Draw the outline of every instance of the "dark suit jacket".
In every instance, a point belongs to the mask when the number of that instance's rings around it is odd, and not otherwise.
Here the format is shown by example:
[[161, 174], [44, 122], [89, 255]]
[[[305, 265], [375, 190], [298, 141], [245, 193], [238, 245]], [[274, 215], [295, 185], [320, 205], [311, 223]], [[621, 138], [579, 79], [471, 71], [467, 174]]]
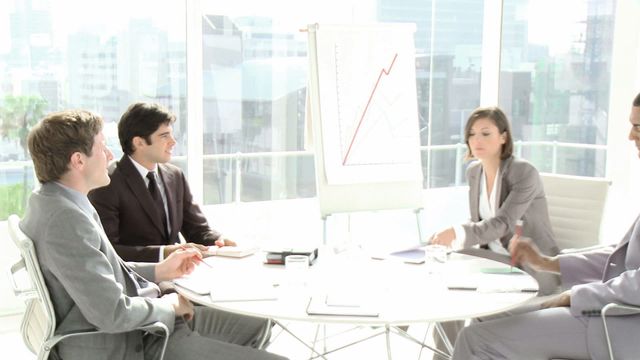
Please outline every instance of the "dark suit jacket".
[[186, 241], [212, 246], [221, 234], [210, 228], [198, 205], [194, 204], [186, 178], [179, 168], [170, 164], [158, 164], [158, 172], [163, 182], [168, 204], [171, 233], [167, 239], [162, 223], [162, 220], [156, 210], [144, 180], [128, 156], [124, 155], [120, 160], [109, 168], [111, 183], [107, 186], [94, 190], [89, 194], [89, 198], [99, 215], [106, 233], [119, 255], [127, 261], [157, 262], [159, 257], [159, 249], [161, 245], [168, 245], [178, 242], [178, 233], [182, 233]]

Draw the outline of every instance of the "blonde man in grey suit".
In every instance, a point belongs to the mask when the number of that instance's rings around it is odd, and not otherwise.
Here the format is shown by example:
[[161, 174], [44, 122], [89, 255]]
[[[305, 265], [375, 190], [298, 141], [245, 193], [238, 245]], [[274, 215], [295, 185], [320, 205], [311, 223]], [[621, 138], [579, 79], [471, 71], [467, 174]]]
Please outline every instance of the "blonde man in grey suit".
[[[62, 341], [52, 352], [52, 358], [70, 360], [79, 359], [157, 359], [160, 351], [160, 338], [133, 329], [158, 321], [169, 327], [170, 333], [165, 359], [283, 359], [278, 356], [246, 346], [258, 340], [241, 327], [230, 331], [220, 332], [227, 327], [210, 327], [212, 315], [219, 316], [205, 309], [195, 309], [189, 301], [176, 293], [162, 295], [154, 282], [169, 280], [190, 273], [201, 260], [201, 254], [195, 249], [176, 250], [160, 263], [126, 263], [117, 255], [102, 228], [97, 213], [87, 198], [87, 193], [94, 188], [108, 184], [107, 162], [113, 158], [102, 135], [102, 118], [87, 111], [65, 111], [49, 115], [32, 129], [27, 140], [38, 179], [43, 186], [30, 197], [26, 213], [20, 227], [34, 242], [40, 264], [54, 307], [57, 324], [56, 334], [99, 328], [105, 332]], [[264, 323], [259, 318], [255, 324]]]
[[[549, 256], [543, 254], [533, 242], [516, 238], [511, 242], [511, 255], [516, 262], [530, 265], [540, 271], [560, 274], [563, 288], [567, 289], [542, 305], [542, 309], [526, 313], [474, 324], [462, 331], [457, 340], [453, 355], [453, 360], [494, 359], [548, 359], [552, 358], [591, 359], [609, 359], [600, 310], [610, 302], [640, 306], [640, 216], [618, 245], [587, 252]], [[607, 321], [612, 342], [615, 359], [637, 359], [640, 352], [640, 344], [635, 337], [640, 330], [640, 315], [627, 316], [616, 316]], [[629, 139], [635, 142], [636, 147], [640, 152], [640, 93], [634, 100], [629, 120], [631, 124]]]
[[[558, 254], [559, 250], [555, 242], [549, 219], [546, 199], [541, 179], [535, 167], [523, 159], [518, 159], [513, 156], [513, 140], [510, 124], [505, 114], [497, 107], [477, 108], [470, 116], [465, 127], [465, 140], [468, 149], [467, 158], [475, 160], [468, 166], [466, 173], [469, 185], [469, 206], [471, 218], [468, 223], [448, 228], [433, 235], [429, 242], [452, 247], [456, 250], [468, 249], [478, 245], [484, 250], [472, 252], [476, 255], [497, 259], [496, 254], [508, 259], [508, 245], [516, 230], [517, 222], [522, 221], [522, 234], [535, 240], [538, 247], [544, 254], [552, 256]], [[556, 276], [549, 274], [536, 274], [532, 269], [528, 269], [540, 283], [540, 294], [550, 294], [556, 290], [559, 282]], [[464, 321], [453, 321], [440, 324], [450, 341], [454, 342], [459, 331], [464, 325]], [[444, 346], [436, 332], [435, 336], [436, 346], [443, 351]]]

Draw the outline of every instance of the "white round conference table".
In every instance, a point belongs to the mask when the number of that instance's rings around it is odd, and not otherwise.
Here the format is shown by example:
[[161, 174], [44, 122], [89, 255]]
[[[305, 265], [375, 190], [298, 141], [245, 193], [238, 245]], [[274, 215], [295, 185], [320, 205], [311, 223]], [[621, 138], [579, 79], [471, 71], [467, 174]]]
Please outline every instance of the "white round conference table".
[[[178, 288], [179, 293], [196, 303], [234, 313], [271, 319], [282, 326], [282, 320], [326, 324], [337, 323], [357, 325], [380, 326], [389, 329], [404, 325], [431, 323], [480, 317], [495, 314], [517, 307], [537, 295], [537, 282], [529, 275], [519, 271], [512, 271], [510, 266], [496, 261], [455, 253], [450, 254], [446, 263], [430, 262], [419, 264], [408, 264], [396, 259], [376, 260], [361, 251], [344, 253], [335, 255], [321, 249], [319, 258], [304, 274], [292, 273], [282, 265], [264, 265], [264, 255], [259, 253], [243, 258], [208, 257]], [[319, 312], [327, 311], [344, 315], [309, 315], [308, 310]]]

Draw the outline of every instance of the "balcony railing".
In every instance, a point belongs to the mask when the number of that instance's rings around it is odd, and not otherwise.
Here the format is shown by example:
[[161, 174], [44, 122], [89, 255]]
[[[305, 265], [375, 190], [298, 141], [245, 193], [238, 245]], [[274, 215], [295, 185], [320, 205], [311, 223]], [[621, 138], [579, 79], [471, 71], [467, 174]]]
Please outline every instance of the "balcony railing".
[[[272, 159], [295, 158], [313, 157], [313, 151], [283, 151], [279, 152], [264, 152], [223, 154], [203, 155], [203, 161], [218, 161], [225, 160], [232, 161], [231, 169], [235, 175], [233, 182], [233, 202], [240, 202], [242, 198], [243, 170], [243, 163], [248, 160], [257, 159]], [[535, 146], [542, 146], [551, 149], [551, 172], [555, 174], [558, 170], [558, 151], [563, 148], [570, 149], [586, 149], [607, 151], [607, 145], [598, 145], [569, 143], [553, 141], [515, 141], [515, 151], [517, 156], [521, 156], [524, 149]], [[455, 151], [455, 185], [464, 185], [463, 163], [467, 145], [459, 143], [457, 144], [443, 145], [421, 146], [419, 151], [426, 155], [431, 149], [432, 153], [444, 151]], [[17, 180], [16, 171], [21, 174], [20, 179], [27, 179], [22, 172], [28, 172], [31, 177], [33, 173], [33, 166], [31, 161], [13, 161], [9, 162], [0, 162], [0, 185], [10, 183], [17, 183], [7, 178], [7, 173], [12, 173]], [[181, 163], [186, 162], [186, 156], [174, 156], [174, 162]], [[426, 173], [424, 177], [429, 178], [430, 174]]]

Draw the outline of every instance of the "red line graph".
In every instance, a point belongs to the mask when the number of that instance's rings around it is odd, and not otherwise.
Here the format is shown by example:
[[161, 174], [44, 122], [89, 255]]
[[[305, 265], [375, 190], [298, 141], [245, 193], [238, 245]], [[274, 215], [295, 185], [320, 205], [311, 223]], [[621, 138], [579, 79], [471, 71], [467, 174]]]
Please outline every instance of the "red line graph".
[[351, 141], [346, 154], [343, 160], [342, 166], [346, 165], [350, 152], [357, 136], [366, 114], [372, 99], [376, 91], [378, 85], [383, 75], [389, 75], [397, 58], [398, 54], [396, 53], [393, 58], [390, 65], [389, 65], [388, 69], [382, 68], [380, 72], [376, 82], [372, 90], [366, 105], [364, 109]]

